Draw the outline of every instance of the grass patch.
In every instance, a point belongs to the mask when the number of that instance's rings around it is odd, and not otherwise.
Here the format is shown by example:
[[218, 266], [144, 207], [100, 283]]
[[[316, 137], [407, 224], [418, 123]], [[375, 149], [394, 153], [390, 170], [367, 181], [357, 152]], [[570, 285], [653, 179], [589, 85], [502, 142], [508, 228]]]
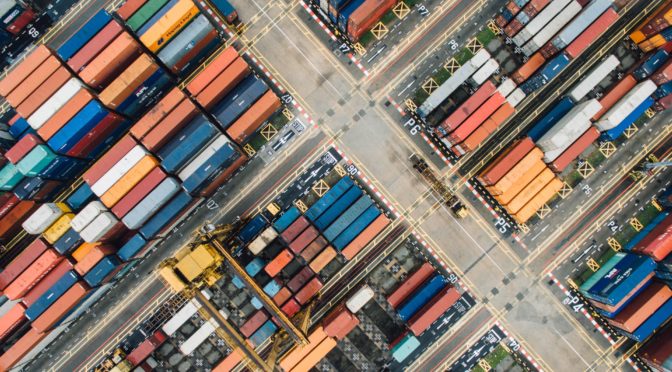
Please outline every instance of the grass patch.
[[[283, 111], [279, 111], [270, 118], [268, 122], [272, 124], [278, 131], [286, 125], [290, 120], [281, 112]], [[256, 151], [257, 151], [264, 145], [269, 141], [257, 131], [247, 143]], [[268, 124], [262, 124], [260, 129], [265, 127]]]
[[600, 164], [606, 160], [606, 158], [602, 153], [602, 152], [598, 150], [594, 150], [587, 158], [587, 161], [595, 168], [597, 168]]
[[369, 31], [365, 33], [360, 37], [359, 42], [362, 46], [366, 48], [368, 46], [367, 45], [376, 40], [376, 39], [372, 32], [370, 31]]
[[484, 47], [488, 45], [496, 36], [490, 29], [486, 27], [482, 31], [477, 34], [476, 38]]
[[438, 72], [431, 77], [436, 81], [436, 83], [440, 85], [444, 83], [451, 75], [449, 71], [444, 68], [440, 68]]
[[380, 20], [383, 24], [387, 25], [392, 22], [396, 19], [398, 19], [398, 18], [394, 13], [393, 11], [390, 11], [383, 15]]
[[473, 53], [472, 53], [466, 48], [464, 48], [458, 52], [454, 57], [457, 62], [461, 65], [462, 65], [468, 61], [473, 57]]
[[[492, 369], [493, 369], [498, 365], [508, 356], [510, 356], [509, 352], [500, 344], [496, 348], [484, 358], [488, 363]], [[471, 370], [474, 372], [486, 372], [478, 365]]]
[[564, 180], [567, 184], [573, 188], [579, 184], [583, 179], [583, 178], [579, 173], [578, 171], [574, 170], [565, 177]]

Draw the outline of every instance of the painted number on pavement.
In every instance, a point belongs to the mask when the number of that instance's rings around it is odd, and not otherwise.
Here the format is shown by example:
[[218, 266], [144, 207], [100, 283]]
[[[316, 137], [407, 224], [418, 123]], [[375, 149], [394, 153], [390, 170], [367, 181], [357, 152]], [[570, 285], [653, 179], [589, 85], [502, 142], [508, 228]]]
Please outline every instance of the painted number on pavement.
[[417, 135], [421, 129], [421, 125], [416, 124], [416, 120], [412, 118], [409, 119], [409, 120], [404, 123], [404, 127], [405, 127], [409, 128], [409, 132], [413, 135]]
[[571, 296], [571, 295], [566, 297], [563, 301], [563, 303], [571, 308], [576, 312], [580, 312], [583, 307], [583, 305], [580, 300], [578, 296]]
[[419, 14], [424, 17], [430, 15], [430, 11], [423, 5], [418, 5], [417, 8]]
[[499, 218], [495, 223], [495, 227], [497, 227], [500, 233], [505, 234], [509, 231], [510, 225], [504, 218]]

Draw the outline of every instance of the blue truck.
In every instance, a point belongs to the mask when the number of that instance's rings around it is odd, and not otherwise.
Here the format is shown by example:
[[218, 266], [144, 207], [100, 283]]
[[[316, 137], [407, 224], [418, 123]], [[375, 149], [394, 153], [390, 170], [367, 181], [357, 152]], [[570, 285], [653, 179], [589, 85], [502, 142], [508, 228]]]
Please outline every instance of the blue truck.
[[435, 296], [443, 289], [447, 286], [447, 282], [442, 276], [437, 274], [427, 281], [404, 301], [398, 309], [398, 316], [405, 322], [407, 322]]

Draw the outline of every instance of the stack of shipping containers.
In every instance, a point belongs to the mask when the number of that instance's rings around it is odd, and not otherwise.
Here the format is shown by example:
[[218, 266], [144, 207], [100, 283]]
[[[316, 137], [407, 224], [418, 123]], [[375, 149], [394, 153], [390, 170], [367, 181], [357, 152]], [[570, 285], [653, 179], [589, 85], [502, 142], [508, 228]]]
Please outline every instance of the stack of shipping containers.
[[375, 26], [385, 14], [393, 8], [400, 0], [319, 0], [320, 9], [328, 18], [331, 22], [334, 28], [338, 30], [349, 38], [353, 42], [357, 42], [364, 34]]

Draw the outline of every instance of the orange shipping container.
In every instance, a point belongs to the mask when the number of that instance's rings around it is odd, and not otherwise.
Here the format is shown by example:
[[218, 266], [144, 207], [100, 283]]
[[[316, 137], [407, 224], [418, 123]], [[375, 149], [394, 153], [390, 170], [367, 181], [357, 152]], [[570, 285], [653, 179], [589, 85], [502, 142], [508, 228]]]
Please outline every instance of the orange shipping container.
[[302, 360], [290, 371], [293, 372], [303, 372], [308, 371], [312, 368], [318, 363], [335, 347], [336, 347], [337, 343], [334, 339], [327, 337], [314, 349]]
[[53, 326], [63, 318], [70, 311], [77, 306], [82, 299], [89, 293], [90, 289], [86, 283], [82, 282], [77, 282], [70, 288], [43, 313], [31, 323], [31, 327], [38, 332], [45, 332], [51, 330]]
[[248, 159], [246, 155], [241, 155], [237, 160], [218, 176], [207, 186], [200, 192], [200, 196], [209, 197], [235, 173], [242, 165], [246, 163]]
[[152, 26], [140, 36], [140, 41], [152, 52], [157, 52], [174, 36], [183, 28], [195, 17], [201, 12], [192, 0], [180, 0], [164, 15]]
[[635, 86], [637, 82], [631, 74], [629, 74], [620, 81], [613, 86], [599, 101], [602, 106], [602, 108], [599, 112], [594, 115], [592, 119], [596, 121], [613, 106], [627, 93]]
[[515, 108], [506, 101], [493, 115], [480, 126], [468, 137], [461, 144], [457, 145], [463, 150], [462, 154], [475, 149], [491, 134], [495, 131], [497, 127], [503, 123], [507, 119], [515, 112]]
[[556, 194], [563, 186], [563, 182], [556, 178], [543, 188], [543, 189], [518, 212], [511, 216], [519, 223], [525, 223], [546, 203], [553, 198]]
[[211, 371], [214, 372], [230, 372], [241, 362], [243, 358], [240, 349], [236, 348], [221, 362]]
[[517, 190], [519, 191], [529, 183], [545, 167], [545, 163], [542, 161], [543, 153], [540, 149], [536, 147], [515, 165], [495, 184], [485, 188], [493, 195], [501, 195], [510, 190]]
[[17, 107], [16, 110], [22, 117], [27, 118], [31, 115], [47, 100], [72, 77], [69, 71], [64, 67], [60, 67]]
[[536, 52], [535, 54], [530, 57], [528, 61], [512, 74], [512, 79], [519, 85], [530, 77], [545, 63], [546, 59], [542, 56], [540, 52]]
[[13, 345], [5, 351], [5, 353], [0, 356], [0, 371], [8, 371], [25, 356], [40, 342], [49, 334], [49, 332], [41, 333], [31, 328]]
[[609, 323], [628, 332], [633, 332], [659, 308], [672, 297], [672, 289], [663, 283], [654, 281], [620, 312], [612, 319], [608, 319]]
[[10, 93], [6, 96], [6, 100], [14, 107], [17, 107], [49, 77], [62, 65], [56, 57], [52, 56], [45, 60], [42, 64], [29, 75]]
[[309, 266], [315, 273], [319, 273], [325, 267], [336, 257], [337, 253], [335, 249], [330, 246], [328, 246], [316, 257], [310, 262]]
[[94, 99], [93, 95], [83, 88], [82, 88], [42, 126], [38, 129], [37, 133], [43, 140], [47, 141], [56, 133], [89, 102]]
[[185, 94], [178, 88], [174, 88], [148, 112], [131, 128], [130, 132], [136, 140], [140, 140], [178, 105], [182, 101], [186, 98]]
[[15, 300], [22, 297], [24, 295], [44, 276], [63, 259], [54, 249], [48, 249], [36, 260], [4, 290], [5, 295], [11, 300]]
[[272, 90], [269, 90], [251, 107], [237, 120], [229, 127], [227, 128], [226, 133], [238, 144], [243, 145], [246, 141], [247, 137], [251, 135], [276, 111], [281, 107], [281, 103], [279, 99]]
[[0, 317], [0, 341], [6, 337], [16, 328], [28, 319], [24, 316], [25, 312], [25, 306], [19, 302], [15, 303], [9, 311]]
[[195, 117], [198, 112], [197, 107], [189, 100], [187, 99], [182, 101], [179, 105], [157, 124], [151, 131], [147, 133], [141, 141], [142, 143], [148, 150], [153, 151], [157, 150], [162, 146], [181, 130], [185, 125]]
[[217, 76], [239, 57], [239, 54], [233, 46], [230, 46], [225, 49], [192, 80], [186, 87], [189, 92], [193, 95], [196, 96], [212, 82], [213, 78]]
[[8, 73], [6, 77], [0, 81], [0, 95], [5, 97], [8, 95], [36, 69], [48, 58], [52, 55], [51, 51], [44, 45], [40, 44], [20, 63]]
[[[510, 203], [513, 198], [517, 195], [539, 175], [543, 170], [548, 169], [544, 162], [537, 162], [528, 170], [522, 175], [517, 177], [513, 184], [507, 190], [502, 190], [502, 194], [493, 196], [501, 205], [506, 205]], [[499, 183], [491, 187], [492, 188], [496, 188]]]
[[39, 207], [38, 204], [32, 201], [21, 201], [18, 205], [14, 206], [7, 215], [0, 219], [0, 237], [7, 239], [8, 241], [15, 236], [12, 236], [22, 229], [21, 224], [29, 217], [31, 213]]
[[97, 89], [102, 89], [123, 72], [125, 68], [141, 54], [140, 46], [129, 33], [124, 32], [118, 36], [114, 40], [79, 73], [80, 78], [88, 85]]
[[381, 214], [368, 226], [350, 243], [340, 252], [348, 261], [354, 257], [370, 242], [389, 225], [390, 221], [387, 217]]
[[510, 214], [514, 214], [517, 212], [526, 204], [554, 178], [554, 173], [548, 168], [546, 168], [533, 180], [514, 197], [505, 207]]
[[107, 191], [102, 195], [100, 199], [103, 204], [109, 208], [111, 208], [122, 198], [150, 172], [159, 165], [159, 161], [152, 155], [146, 155], [123, 176]]
[[327, 336], [322, 327], [318, 326], [308, 337], [308, 344], [296, 346], [293, 350], [286, 354], [279, 364], [284, 371], [290, 371], [303, 359], [323, 341]]
[[508, 146], [505, 151], [495, 158], [491, 162], [484, 170], [482, 170], [477, 178], [485, 186], [492, 185], [501, 179], [507, 172], [530, 152], [535, 146], [534, 142], [528, 137], [525, 138]]
[[96, 264], [106, 256], [112, 254], [116, 252], [116, 248], [114, 246], [106, 245], [97, 245], [91, 249], [87, 255], [74, 266], [75, 270], [82, 276], [89, 272]]
[[100, 93], [99, 98], [104, 105], [111, 108], [115, 108], [127, 98], [145, 81], [155, 72], [160, 68], [147, 54], [142, 54], [139, 58], [130, 65], [125, 71]]
[[84, 242], [71, 254], [72, 258], [76, 260], [77, 262], [81, 262], [92, 249], [102, 244], [100, 243], [90, 243]]
[[242, 57], [238, 57], [229, 67], [219, 75], [213, 79], [211, 83], [196, 96], [197, 101], [203, 105], [207, 109], [212, 108], [217, 103], [251, 72], [247, 63]]
[[292, 260], [293, 256], [291, 252], [287, 249], [282, 250], [275, 258], [266, 265], [264, 269], [269, 276], [274, 277]]

